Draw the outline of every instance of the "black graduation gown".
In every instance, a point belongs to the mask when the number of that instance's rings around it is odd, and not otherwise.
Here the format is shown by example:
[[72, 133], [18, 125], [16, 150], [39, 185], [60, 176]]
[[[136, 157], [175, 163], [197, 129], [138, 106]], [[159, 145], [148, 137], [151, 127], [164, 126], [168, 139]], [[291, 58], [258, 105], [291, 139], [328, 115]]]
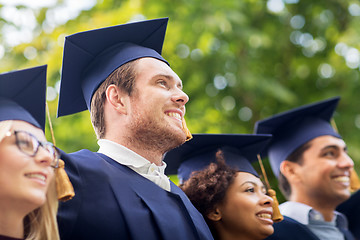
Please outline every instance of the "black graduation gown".
[[61, 240], [85, 239], [89, 240], [94, 239], [125, 239], [150, 240], [167, 239], [171, 240], [212, 239], [211, 233], [202, 216], [195, 208], [183, 192], [171, 181], [171, 192], [166, 191], [129, 168], [116, 162], [107, 156], [86, 150], [81, 151], [63, 156], [66, 170], [74, 187], [75, 197], [67, 202], [60, 204], [58, 219]]
[[[274, 223], [274, 233], [266, 239], [269, 240], [320, 240], [308, 227], [291, 218], [284, 216], [284, 220], [278, 223]], [[345, 236], [345, 240], [354, 240], [353, 236], [352, 235], [349, 231], [344, 229], [340, 229], [341, 233], [342, 231]]]
[[337, 211], [341, 212], [342, 213], [347, 217], [349, 224], [349, 229], [352, 233], [356, 239], [360, 239], [360, 191], [358, 191], [352, 195], [349, 199], [338, 206]]

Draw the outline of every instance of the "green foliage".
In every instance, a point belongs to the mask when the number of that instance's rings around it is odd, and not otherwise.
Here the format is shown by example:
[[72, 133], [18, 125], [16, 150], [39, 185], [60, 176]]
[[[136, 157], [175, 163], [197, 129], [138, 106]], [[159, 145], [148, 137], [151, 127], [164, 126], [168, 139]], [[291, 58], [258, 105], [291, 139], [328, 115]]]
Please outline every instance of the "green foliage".
[[[359, 17], [349, 14], [350, 5], [357, 2], [338, 0], [308, 0], [290, 1], [281, 12], [271, 12], [268, 8], [269, 1], [246, 0], [238, 1], [228, 0], [218, 1], [180, 0], [176, 1], [164, 0], [153, 1], [139, 0], [116, 1], [102, 0], [89, 10], [83, 11], [75, 18], [49, 31], [44, 29], [48, 11], [57, 7], [45, 8], [35, 11], [37, 25], [35, 38], [29, 43], [25, 43], [12, 47], [5, 44], [4, 39], [6, 33], [1, 32], [0, 39], [6, 51], [0, 66], [1, 72], [44, 64], [48, 64], [48, 84], [53, 87], [59, 81], [63, 46], [65, 36], [80, 31], [124, 23], [130, 20], [164, 17], [170, 18], [163, 51], [164, 56], [182, 79], [184, 84], [184, 89], [190, 97], [186, 117], [190, 130], [194, 133], [252, 133], [254, 124], [258, 120], [288, 109], [338, 95], [342, 97], [335, 116], [338, 127], [349, 147], [349, 151], [358, 166], [360, 155], [360, 118], [357, 93], [360, 89], [359, 84], [359, 65], [351, 65], [340, 52], [338, 43], [344, 43], [349, 48], [360, 49], [360, 31], [358, 27]], [[69, 152], [85, 148], [96, 150], [96, 141], [87, 112], [55, 119], [57, 98], [49, 103], [58, 146]], [[31, 59], [25, 57], [30, 46], [36, 50], [36, 57]], [[0, 17], [0, 26], [3, 30], [6, 25], [15, 25]], [[272, 176], [272, 185], [276, 184]], [[57, 5], [64, 4], [60, 0]]]

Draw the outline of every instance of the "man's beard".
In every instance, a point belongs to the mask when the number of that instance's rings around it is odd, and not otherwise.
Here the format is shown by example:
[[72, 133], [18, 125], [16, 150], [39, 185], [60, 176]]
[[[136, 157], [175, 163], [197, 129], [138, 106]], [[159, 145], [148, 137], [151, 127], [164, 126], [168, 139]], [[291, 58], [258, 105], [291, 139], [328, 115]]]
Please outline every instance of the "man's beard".
[[172, 149], [184, 143], [186, 138], [186, 134], [179, 128], [179, 131], [174, 131], [168, 124], [160, 123], [156, 121], [142, 117], [138, 116], [134, 119], [128, 129], [132, 132], [132, 136], [129, 139], [132, 145], [145, 149], [149, 151], [161, 152], [163, 154]]

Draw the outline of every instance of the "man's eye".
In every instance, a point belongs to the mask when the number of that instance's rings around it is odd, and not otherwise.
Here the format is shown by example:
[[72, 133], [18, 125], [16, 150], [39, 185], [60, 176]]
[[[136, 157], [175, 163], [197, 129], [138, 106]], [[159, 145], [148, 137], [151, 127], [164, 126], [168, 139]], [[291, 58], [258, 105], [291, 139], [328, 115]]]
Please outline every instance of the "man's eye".
[[167, 82], [163, 80], [159, 80], [157, 83], [161, 85], [166, 86], [167, 84]]
[[336, 155], [337, 154], [333, 151], [327, 151], [329, 152], [325, 152], [324, 155], [326, 157], [335, 157]]

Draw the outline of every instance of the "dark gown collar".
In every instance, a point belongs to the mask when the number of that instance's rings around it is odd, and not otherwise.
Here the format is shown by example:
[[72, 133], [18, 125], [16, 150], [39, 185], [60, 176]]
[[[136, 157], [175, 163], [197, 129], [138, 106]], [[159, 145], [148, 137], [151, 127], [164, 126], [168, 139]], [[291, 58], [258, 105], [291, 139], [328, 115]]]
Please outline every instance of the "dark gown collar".
[[0, 240], [25, 240], [23, 238], [19, 239], [20, 238], [15, 238], [2, 235], [0, 235]]

